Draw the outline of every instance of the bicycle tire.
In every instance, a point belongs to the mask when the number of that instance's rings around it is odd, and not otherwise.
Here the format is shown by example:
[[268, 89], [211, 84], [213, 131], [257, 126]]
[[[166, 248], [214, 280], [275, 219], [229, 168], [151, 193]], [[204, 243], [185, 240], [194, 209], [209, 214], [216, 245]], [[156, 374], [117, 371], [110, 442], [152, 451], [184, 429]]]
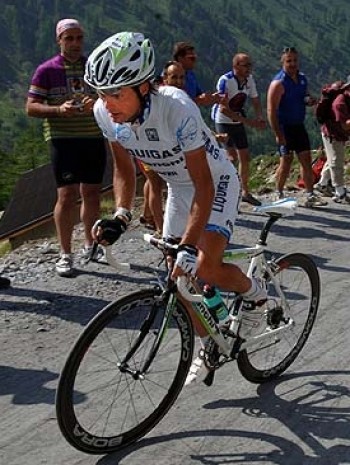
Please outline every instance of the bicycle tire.
[[[291, 329], [275, 336], [273, 341], [264, 341], [257, 345], [242, 351], [238, 354], [237, 363], [242, 376], [252, 383], [262, 383], [276, 378], [288, 368], [298, 356], [310, 334], [317, 314], [320, 297], [320, 282], [318, 270], [312, 259], [305, 254], [293, 253], [284, 256], [275, 261], [275, 276], [279, 282], [287, 300], [289, 309], [284, 315], [292, 318], [294, 323]], [[269, 296], [278, 297], [273, 288], [272, 281], [265, 276]], [[265, 320], [265, 330], [268, 323], [268, 315]]]
[[[68, 442], [78, 450], [92, 454], [99, 454], [115, 452], [129, 445], [149, 432], [164, 416], [178, 397], [186, 378], [193, 357], [194, 335], [192, 323], [184, 306], [178, 301], [168, 322], [167, 327], [152, 363], [143, 378], [136, 379], [129, 373], [121, 371], [117, 364], [122, 360], [131, 345], [136, 339], [140, 343], [129, 361], [129, 366], [135, 370], [141, 367], [145, 360], [152, 344], [157, 336], [164, 314], [166, 302], [160, 304], [157, 289], [138, 291], [119, 299], [102, 309], [88, 324], [74, 345], [68, 357], [60, 377], [56, 397], [56, 411], [59, 428]], [[156, 311], [153, 320], [150, 316], [152, 309]], [[148, 329], [144, 335], [140, 327]]]

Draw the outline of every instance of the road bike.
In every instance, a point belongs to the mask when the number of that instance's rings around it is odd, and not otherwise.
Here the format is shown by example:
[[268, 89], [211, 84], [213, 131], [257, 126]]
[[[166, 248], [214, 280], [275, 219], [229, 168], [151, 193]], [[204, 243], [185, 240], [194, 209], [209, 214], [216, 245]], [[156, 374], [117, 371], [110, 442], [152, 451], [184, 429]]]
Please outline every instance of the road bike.
[[[212, 384], [215, 371], [227, 362], [236, 361], [240, 372], [250, 382], [261, 383], [274, 379], [286, 370], [297, 357], [310, 335], [318, 310], [320, 295], [320, 281], [317, 267], [310, 257], [301, 253], [292, 253], [274, 259], [267, 250], [267, 237], [273, 224], [282, 217], [294, 214], [296, 203], [294, 199], [284, 199], [255, 209], [267, 217], [255, 246], [235, 249], [225, 251], [225, 261], [229, 262], [244, 257], [249, 263], [247, 274], [258, 278], [266, 286], [268, 298], [257, 319], [242, 309], [242, 297], [234, 293], [222, 293], [230, 313], [230, 322], [222, 328], [203, 302], [200, 281], [182, 277], [175, 282], [170, 279], [171, 264], [167, 273], [158, 273], [156, 282], [147, 287], [120, 298], [106, 306], [86, 326], [69, 354], [59, 380], [56, 401], [56, 410], [59, 427], [70, 444], [81, 451], [93, 454], [102, 454], [118, 451], [144, 436], [164, 417], [181, 392], [193, 358], [195, 338], [191, 314], [195, 316], [208, 333], [210, 337], [201, 355], [208, 370], [206, 384]], [[177, 246], [146, 234], [145, 239], [161, 251], [164, 257], [175, 257]]]

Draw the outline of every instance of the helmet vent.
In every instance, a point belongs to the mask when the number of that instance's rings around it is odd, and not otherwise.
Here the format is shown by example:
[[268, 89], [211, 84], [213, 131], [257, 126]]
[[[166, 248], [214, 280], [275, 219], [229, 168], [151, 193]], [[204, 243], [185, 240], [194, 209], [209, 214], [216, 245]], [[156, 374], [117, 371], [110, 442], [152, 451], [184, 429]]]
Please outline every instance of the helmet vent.
[[136, 50], [134, 54], [130, 57], [130, 61], [135, 61], [139, 59], [141, 55], [140, 50]]

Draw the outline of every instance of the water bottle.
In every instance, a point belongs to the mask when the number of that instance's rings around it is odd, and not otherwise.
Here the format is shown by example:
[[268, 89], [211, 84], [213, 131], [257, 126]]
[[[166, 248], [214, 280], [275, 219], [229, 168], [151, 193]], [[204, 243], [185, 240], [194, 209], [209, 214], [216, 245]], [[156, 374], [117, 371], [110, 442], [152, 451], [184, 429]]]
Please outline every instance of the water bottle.
[[203, 290], [203, 294], [204, 298], [203, 301], [207, 307], [210, 312], [218, 322], [220, 326], [224, 324], [230, 320], [230, 318], [227, 307], [222, 299], [220, 292], [213, 286], [205, 285]]

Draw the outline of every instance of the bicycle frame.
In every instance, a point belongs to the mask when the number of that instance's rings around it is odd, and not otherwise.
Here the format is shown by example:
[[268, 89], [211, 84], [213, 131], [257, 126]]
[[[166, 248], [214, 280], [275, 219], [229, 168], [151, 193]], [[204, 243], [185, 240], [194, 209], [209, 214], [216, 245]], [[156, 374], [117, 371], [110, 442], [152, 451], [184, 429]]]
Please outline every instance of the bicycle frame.
[[[189, 279], [183, 276], [177, 279], [177, 290], [184, 299], [190, 304], [200, 323], [210, 336], [219, 346], [222, 354], [228, 358], [234, 358], [240, 351], [251, 347], [264, 339], [271, 339], [275, 337], [276, 333], [287, 330], [294, 324], [291, 318], [286, 325], [252, 337], [246, 340], [240, 339], [238, 333], [241, 322], [241, 297], [234, 298], [232, 303], [229, 307], [229, 311], [231, 316], [231, 322], [228, 330], [222, 331], [209, 311], [203, 301], [203, 296], [195, 279]], [[256, 209], [268, 214], [269, 217], [262, 228], [257, 244], [253, 247], [248, 247], [226, 250], [223, 257], [225, 262], [229, 263], [236, 259], [245, 259], [250, 261], [247, 273], [247, 277], [252, 277], [257, 269], [260, 275], [267, 273], [273, 284], [286, 309], [287, 302], [281, 288], [274, 275], [265, 256], [265, 252], [267, 245], [267, 237], [273, 224], [279, 219], [284, 216], [293, 215], [296, 204], [295, 199], [287, 199], [287, 201], [281, 202], [282, 208], [279, 208], [278, 202], [273, 205], [263, 207]], [[163, 241], [155, 238], [149, 234], [145, 234], [143, 239], [162, 250], [170, 246]], [[170, 298], [172, 309], [174, 309], [176, 301]], [[171, 246], [173, 250], [178, 246]], [[164, 331], [167, 325], [163, 325]], [[161, 333], [158, 337], [162, 338]]]

